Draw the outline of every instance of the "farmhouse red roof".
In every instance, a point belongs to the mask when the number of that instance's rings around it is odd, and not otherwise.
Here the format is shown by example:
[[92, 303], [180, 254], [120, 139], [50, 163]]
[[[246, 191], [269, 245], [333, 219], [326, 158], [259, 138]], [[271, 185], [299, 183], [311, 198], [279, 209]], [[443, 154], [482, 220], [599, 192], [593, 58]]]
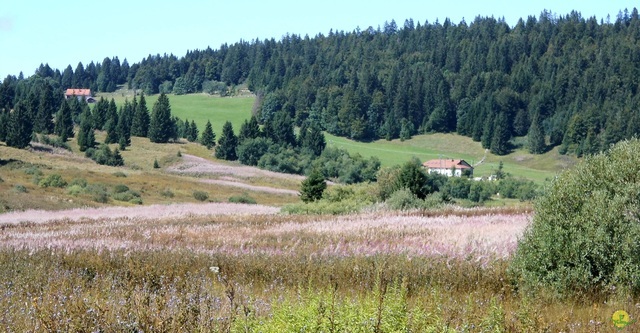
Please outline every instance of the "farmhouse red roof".
[[91, 94], [91, 90], [89, 89], [77, 89], [69, 88], [68, 90], [67, 88], [65, 95], [68, 96], [90, 96]]
[[442, 159], [435, 159], [437, 160], [432, 160], [424, 162], [423, 165], [424, 167], [432, 169], [450, 169], [455, 166], [457, 169], [468, 169], [473, 168], [467, 164], [464, 160]]

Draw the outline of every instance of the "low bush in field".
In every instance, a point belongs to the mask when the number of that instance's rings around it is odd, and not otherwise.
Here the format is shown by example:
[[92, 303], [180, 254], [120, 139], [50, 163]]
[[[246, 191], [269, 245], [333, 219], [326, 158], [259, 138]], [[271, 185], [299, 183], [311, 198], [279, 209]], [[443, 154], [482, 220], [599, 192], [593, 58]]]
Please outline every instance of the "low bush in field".
[[14, 192], [19, 193], [26, 193], [28, 192], [26, 187], [22, 185], [18, 184], [14, 186]]
[[282, 208], [282, 212], [292, 214], [323, 214], [338, 215], [358, 212], [367, 207], [373, 205], [376, 201], [376, 184], [361, 183], [363, 184], [341, 185], [330, 186], [324, 191], [322, 199], [307, 203], [302, 203], [287, 205]]
[[93, 201], [95, 201], [99, 203], [107, 203], [109, 199], [109, 194], [107, 190], [106, 186], [105, 186], [101, 184], [89, 184], [84, 188], [84, 192], [87, 194], [91, 197]]
[[61, 188], [67, 186], [67, 182], [58, 174], [50, 174], [45, 178], [41, 179], [37, 184], [41, 187], [54, 187]]
[[209, 199], [209, 194], [206, 192], [197, 190], [199, 191], [193, 191], [193, 196], [196, 200], [201, 201], [205, 201]]
[[250, 196], [246, 193], [229, 197], [228, 201], [232, 203], [236, 203], [253, 204], [257, 204], [256, 200]]

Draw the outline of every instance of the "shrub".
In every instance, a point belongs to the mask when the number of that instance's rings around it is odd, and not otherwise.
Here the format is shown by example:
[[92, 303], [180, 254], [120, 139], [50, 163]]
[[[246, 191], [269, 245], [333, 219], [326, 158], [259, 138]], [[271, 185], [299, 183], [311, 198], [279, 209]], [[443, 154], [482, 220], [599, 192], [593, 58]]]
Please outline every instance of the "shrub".
[[61, 188], [66, 186], [67, 182], [58, 174], [52, 174], [39, 181], [38, 185], [41, 187], [56, 187]]
[[41, 170], [36, 166], [31, 166], [24, 170], [25, 174], [29, 175], [38, 176], [42, 176], [43, 174]]
[[234, 203], [254, 204], [257, 204], [256, 200], [250, 196], [246, 193], [244, 193], [240, 195], [231, 196], [228, 200], [229, 202]]
[[73, 186], [76, 185], [82, 188], [86, 187], [88, 184], [85, 178], [74, 178], [69, 184], [69, 186]]
[[196, 200], [200, 201], [204, 201], [208, 200], [209, 196], [210, 195], [206, 192], [202, 191], [195, 191], [193, 192], [193, 196]]
[[115, 171], [112, 175], [116, 177], [126, 178], [127, 176], [126, 174], [120, 171], [116, 172]]
[[129, 187], [123, 184], [116, 184], [113, 189], [113, 193], [121, 193], [129, 191]]
[[109, 198], [109, 195], [105, 186], [100, 184], [90, 184], [84, 189], [85, 193], [86, 193], [91, 196], [92, 200], [93, 200], [100, 203], [107, 203]]
[[67, 188], [67, 194], [75, 196], [78, 196], [83, 193], [84, 189], [79, 185], [75, 184], [77, 185], [71, 185], [68, 187]]
[[153, 166], [154, 169], [156, 169], [160, 168], [160, 166], [157, 160], [158, 159], [154, 159]]
[[301, 200], [304, 202], [309, 202], [319, 200], [322, 196], [324, 191], [327, 187], [327, 185], [323, 175], [322, 174], [319, 169], [314, 169], [306, 179], [302, 181], [300, 193], [301, 195]]
[[14, 192], [19, 193], [26, 193], [28, 192], [26, 187], [22, 185], [18, 184], [14, 186]]
[[169, 189], [168, 188], [163, 190], [160, 193], [160, 195], [166, 198], [172, 198], [174, 197], [174, 193]]
[[238, 158], [241, 163], [246, 165], [257, 166], [260, 158], [268, 152], [269, 148], [274, 143], [270, 140], [265, 138], [250, 138], [244, 140], [237, 148], [237, 152]]
[[637, 169], [640, 162], [640, 141], [634, 140], [617, 143], [608, 152], [588, 157], [574, 168], [560, 175], [535, 205], [536, 213], [530, 226], [524, 233], [509, 270], [517, 285], [525, 289], [536, 289], [540, 286], [549, 288], [560, 296], [572, 295], [592, 297], [616, 289], [622, 293], [640, 294], [640, 194], [640, 174]]
[[421, 208], [423, 205], [423, 201], [416, 196], [412, 191], [406, 188], [395, 191], [384, 203], [391, 209], [396, 210], [408, 210]]

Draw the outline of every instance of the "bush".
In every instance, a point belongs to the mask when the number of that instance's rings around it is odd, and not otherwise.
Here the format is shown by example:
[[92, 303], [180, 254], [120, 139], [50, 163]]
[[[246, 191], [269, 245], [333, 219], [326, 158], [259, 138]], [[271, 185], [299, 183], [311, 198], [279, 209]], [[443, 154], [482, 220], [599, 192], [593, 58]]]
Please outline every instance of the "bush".
[[273, 144], [271, 140], [264, 138], [250, 138], [244, 140], [237, 148], [237, 153], [239, 161], [243, 164], [247, 165], [256, 166], [261, 157], [267, 153], [269, 149]]
[[86, 193], [91, 196], [92, 200], [93, 200], [99, 203], [107, 203], [109, 198], [109, 195], [105, 186], [100, 184], [91, 184], [84, 188], [85, 193]]
[[52, 174], [39, 181], [38, 185], [41, 187], [56, 187], [61, 188], [66, 186], [67, 182], [58, 174]]
[[129, 191], [129, 187], [123, 184], [116, 184], [113, 189], [113, 193], [121, 193]]
[[172, 198], [174, 197], [174, 193], [169, 189], [168, 188], [163, 190], [160, 193], [160, 195], [166, 198]]
[[406, 188], [398, 190], [391, 194], [391, 195], [385, 202], [388, 208], [395, 210], [408, 210], [421, 208], [423, 205], [423, 201], [417, 197], [413, 192]]
[[86, 187], [88, 184], [86, 179], [82, 178], [74, 178], [69, 184], [69, 186], [72, 186], [76, 185], [82, 188]]
[[77, 185], [71, 185], [68, 187], [67, 188], [67, 194], [75, 196], [78, 196], [83, 193], [84, 189], [84, 188], [79, 185], [75, 184]]
[[38, 176], [42, 176], [43, 174], [41, 170], [36, 166], [31, 166], [24, 170], [25, 174], [29, 175]]
[[208, 200], [209, 196], [210, 195], [206, 192], [202, 191], [195, 191], [193, 192], [193, 196], [196, 200], [200, 201], [204, 201]]
[[26, 193], [28, 192], [26, 187], [22, 185], [18, 184], [14, 186], [14, 192], [19, 193]]
[[560, 175], [546, 192], [535, 204], [536, 213], [531, 224], [523, 235], [509, 270], [517, 285], [525, 289], [537, 289], [541, 286], [549, 288], [560, 296], [572, 295], [590, 297], [616, 290], [624, 294], [640, 294], [640, 188], [640, 174], [637, 169], [640, 164], [640, 141], [634, 140], [617, 143], [607, 152], [587, 158], [574, 168]]
[[306, 179], [302, 181], [300, 193], [302, 202], [309, 202], [319, 200], [322, 196], [324, 191], [327, 187], [327, 185], [323, 175], [322, 174], [319, 169], [314, 169]]
[[257, 204], [256, 200], [250, 196], [246, 193], [241, 194], [243, 195], [239, 195], [231, 196], [228, 200], [229, 202], [234, 203], [254, 204]]
[[112, 175], [116, 177], [126, 178], [127, 176], [126, 174], [120, 171], [116, 172], [115, 171]]

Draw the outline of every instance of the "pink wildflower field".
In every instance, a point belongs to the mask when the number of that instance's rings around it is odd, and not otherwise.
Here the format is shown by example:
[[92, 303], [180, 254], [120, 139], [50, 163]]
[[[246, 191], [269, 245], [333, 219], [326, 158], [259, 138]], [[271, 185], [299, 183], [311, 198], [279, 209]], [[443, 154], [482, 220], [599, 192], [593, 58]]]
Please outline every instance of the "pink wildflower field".
[[34, 211], [18, 212], [0, 215], [0, 247], [38, 249], [47, 248], [76, 249], [84, 248], [99, 249], [186, 249], [200, 253], [223, 253], [232, 255], [305, 256], [333, 257], [352, 256], [370, 256], [378, 254], [397, 254], [409, 256], [433, 256], [471, 260], [482, 263], [509, 257], [516, 248], [517, 240], [529, 222], [530, 214], [504, 214], [488, 211], [484, 214], [455, 214], [428, 216], [412, 213], [377, 212], [339, 216], [305, 216], [277, 214], [278, 208], [254, 205], [212, 203], [208, 204], [159, 205], [144, 207], [115, 207], [95, 209], [78, 209], [55, 212]]

